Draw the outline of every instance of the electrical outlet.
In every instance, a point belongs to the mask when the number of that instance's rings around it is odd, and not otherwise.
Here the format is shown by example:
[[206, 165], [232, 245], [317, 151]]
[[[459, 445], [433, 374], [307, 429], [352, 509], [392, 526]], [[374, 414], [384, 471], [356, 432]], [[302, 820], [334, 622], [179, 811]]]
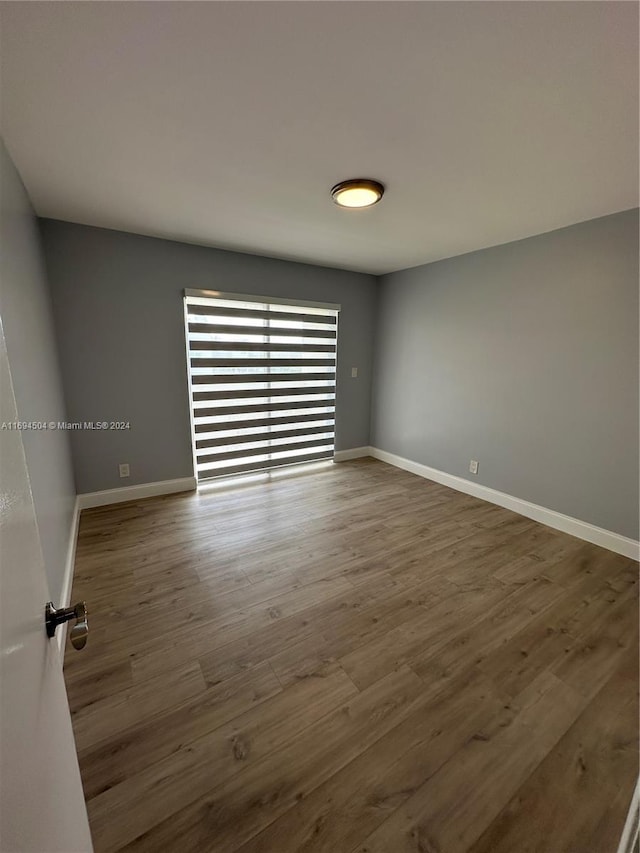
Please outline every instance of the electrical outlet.
[[130, 467], [128, 463], [120, 463], [119, 466], [119, 474], [120, 478], [126, 478], [130, 476]]
[[358, 376], [358, 368], [356, 367], [352, 367], [351, 372], [351, 377], [353, 378], [357, 378]]
[[469, 469], [470, 473], [475, 474], [479, 473], [478, 472], [478, 461], [474, 460], [471, 460], [469, 464]]

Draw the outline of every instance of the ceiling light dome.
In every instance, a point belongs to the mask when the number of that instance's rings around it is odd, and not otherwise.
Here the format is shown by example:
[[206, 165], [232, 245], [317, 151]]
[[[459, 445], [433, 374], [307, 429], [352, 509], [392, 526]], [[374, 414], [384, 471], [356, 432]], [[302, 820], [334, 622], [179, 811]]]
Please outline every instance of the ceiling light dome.
[[337, 184], [332, 188], [331, 193], [334, 202], [341, 207], [353, 209], [369, 207], [377, 203], [382, 197], [384, 193], [384, 187], [380, 182], [370, 179], [350, 179]]

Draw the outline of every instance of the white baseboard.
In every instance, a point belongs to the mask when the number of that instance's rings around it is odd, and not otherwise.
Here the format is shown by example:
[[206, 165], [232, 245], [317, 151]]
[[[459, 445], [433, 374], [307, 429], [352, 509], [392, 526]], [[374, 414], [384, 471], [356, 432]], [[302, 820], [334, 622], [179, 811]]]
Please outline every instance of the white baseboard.
[[[70, 606], [74, 571], [75, 559], [80, 513], [80, 505], [78, 497], [76, 496], [74, 503], [64, 570], [63, 581], [59, 603], [54, 602], [54, 606], [65, 608]], [[64, 646], [67, 633], [67, 623], [61, 626], [56, 634], [56, 638], [60, 652], [60, 658], [62, 663], [64, 655]]]
[[341, 462], [364, 457], [371, 455], [371, 449], [368, 445], [360, 447], [337, 451], [334, 452], [334, 462]]
[[632, 798], [625, 824], [623, 830], [618, 849], [618, 853], [632, 853], [633, 848], [638, 837], [640, 818], [640, 778], [636, 784]]
[[636, 560], [640, 560], [640, 542], [533, 503], [447, 473], [376, 448], [369, 448], [371, 456], [417, 475], [506, 508], [531, 519], [594, 544]]
[[154, 482], [89, 493], [78, 494], [79, 509], [84, 509], [102, 506], [179, 492], [196, 490], [196, 477], [187, 477], [178, 479]]

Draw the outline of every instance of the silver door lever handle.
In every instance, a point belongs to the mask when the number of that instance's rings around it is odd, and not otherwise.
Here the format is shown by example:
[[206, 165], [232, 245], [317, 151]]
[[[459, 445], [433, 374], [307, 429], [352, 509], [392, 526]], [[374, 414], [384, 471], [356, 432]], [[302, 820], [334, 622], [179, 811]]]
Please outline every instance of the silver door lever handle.
[[71, 630], [70, 634], [71, 642], [75, 649], [81, 649], [86, 645], [88, 634], [88, 627], [86, 603], [81, 601], [73, 607], [67, 608], [63, 608], [56, 610], [52, 602], [48, 602], [45, 608], [45, 622], [47, 634], [50, 638], [54, 637], [57, 627], [66, 622], [75, 618], [76, 623]]

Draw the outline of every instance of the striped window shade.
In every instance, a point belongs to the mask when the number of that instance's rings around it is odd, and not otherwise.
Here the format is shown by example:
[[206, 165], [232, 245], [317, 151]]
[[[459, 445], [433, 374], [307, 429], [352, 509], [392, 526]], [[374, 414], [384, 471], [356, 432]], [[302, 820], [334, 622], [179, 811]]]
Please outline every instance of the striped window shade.
[[212, 291], [186, 290], [185, 295], [185, 317], [195, 463], [198, 482], [223, 475], [264, 470], [280, 466], [333, 458], [335, 430], [337, 323], [339, 306], [314, 303], [295, 303], [261, 297], [224, 294]]

